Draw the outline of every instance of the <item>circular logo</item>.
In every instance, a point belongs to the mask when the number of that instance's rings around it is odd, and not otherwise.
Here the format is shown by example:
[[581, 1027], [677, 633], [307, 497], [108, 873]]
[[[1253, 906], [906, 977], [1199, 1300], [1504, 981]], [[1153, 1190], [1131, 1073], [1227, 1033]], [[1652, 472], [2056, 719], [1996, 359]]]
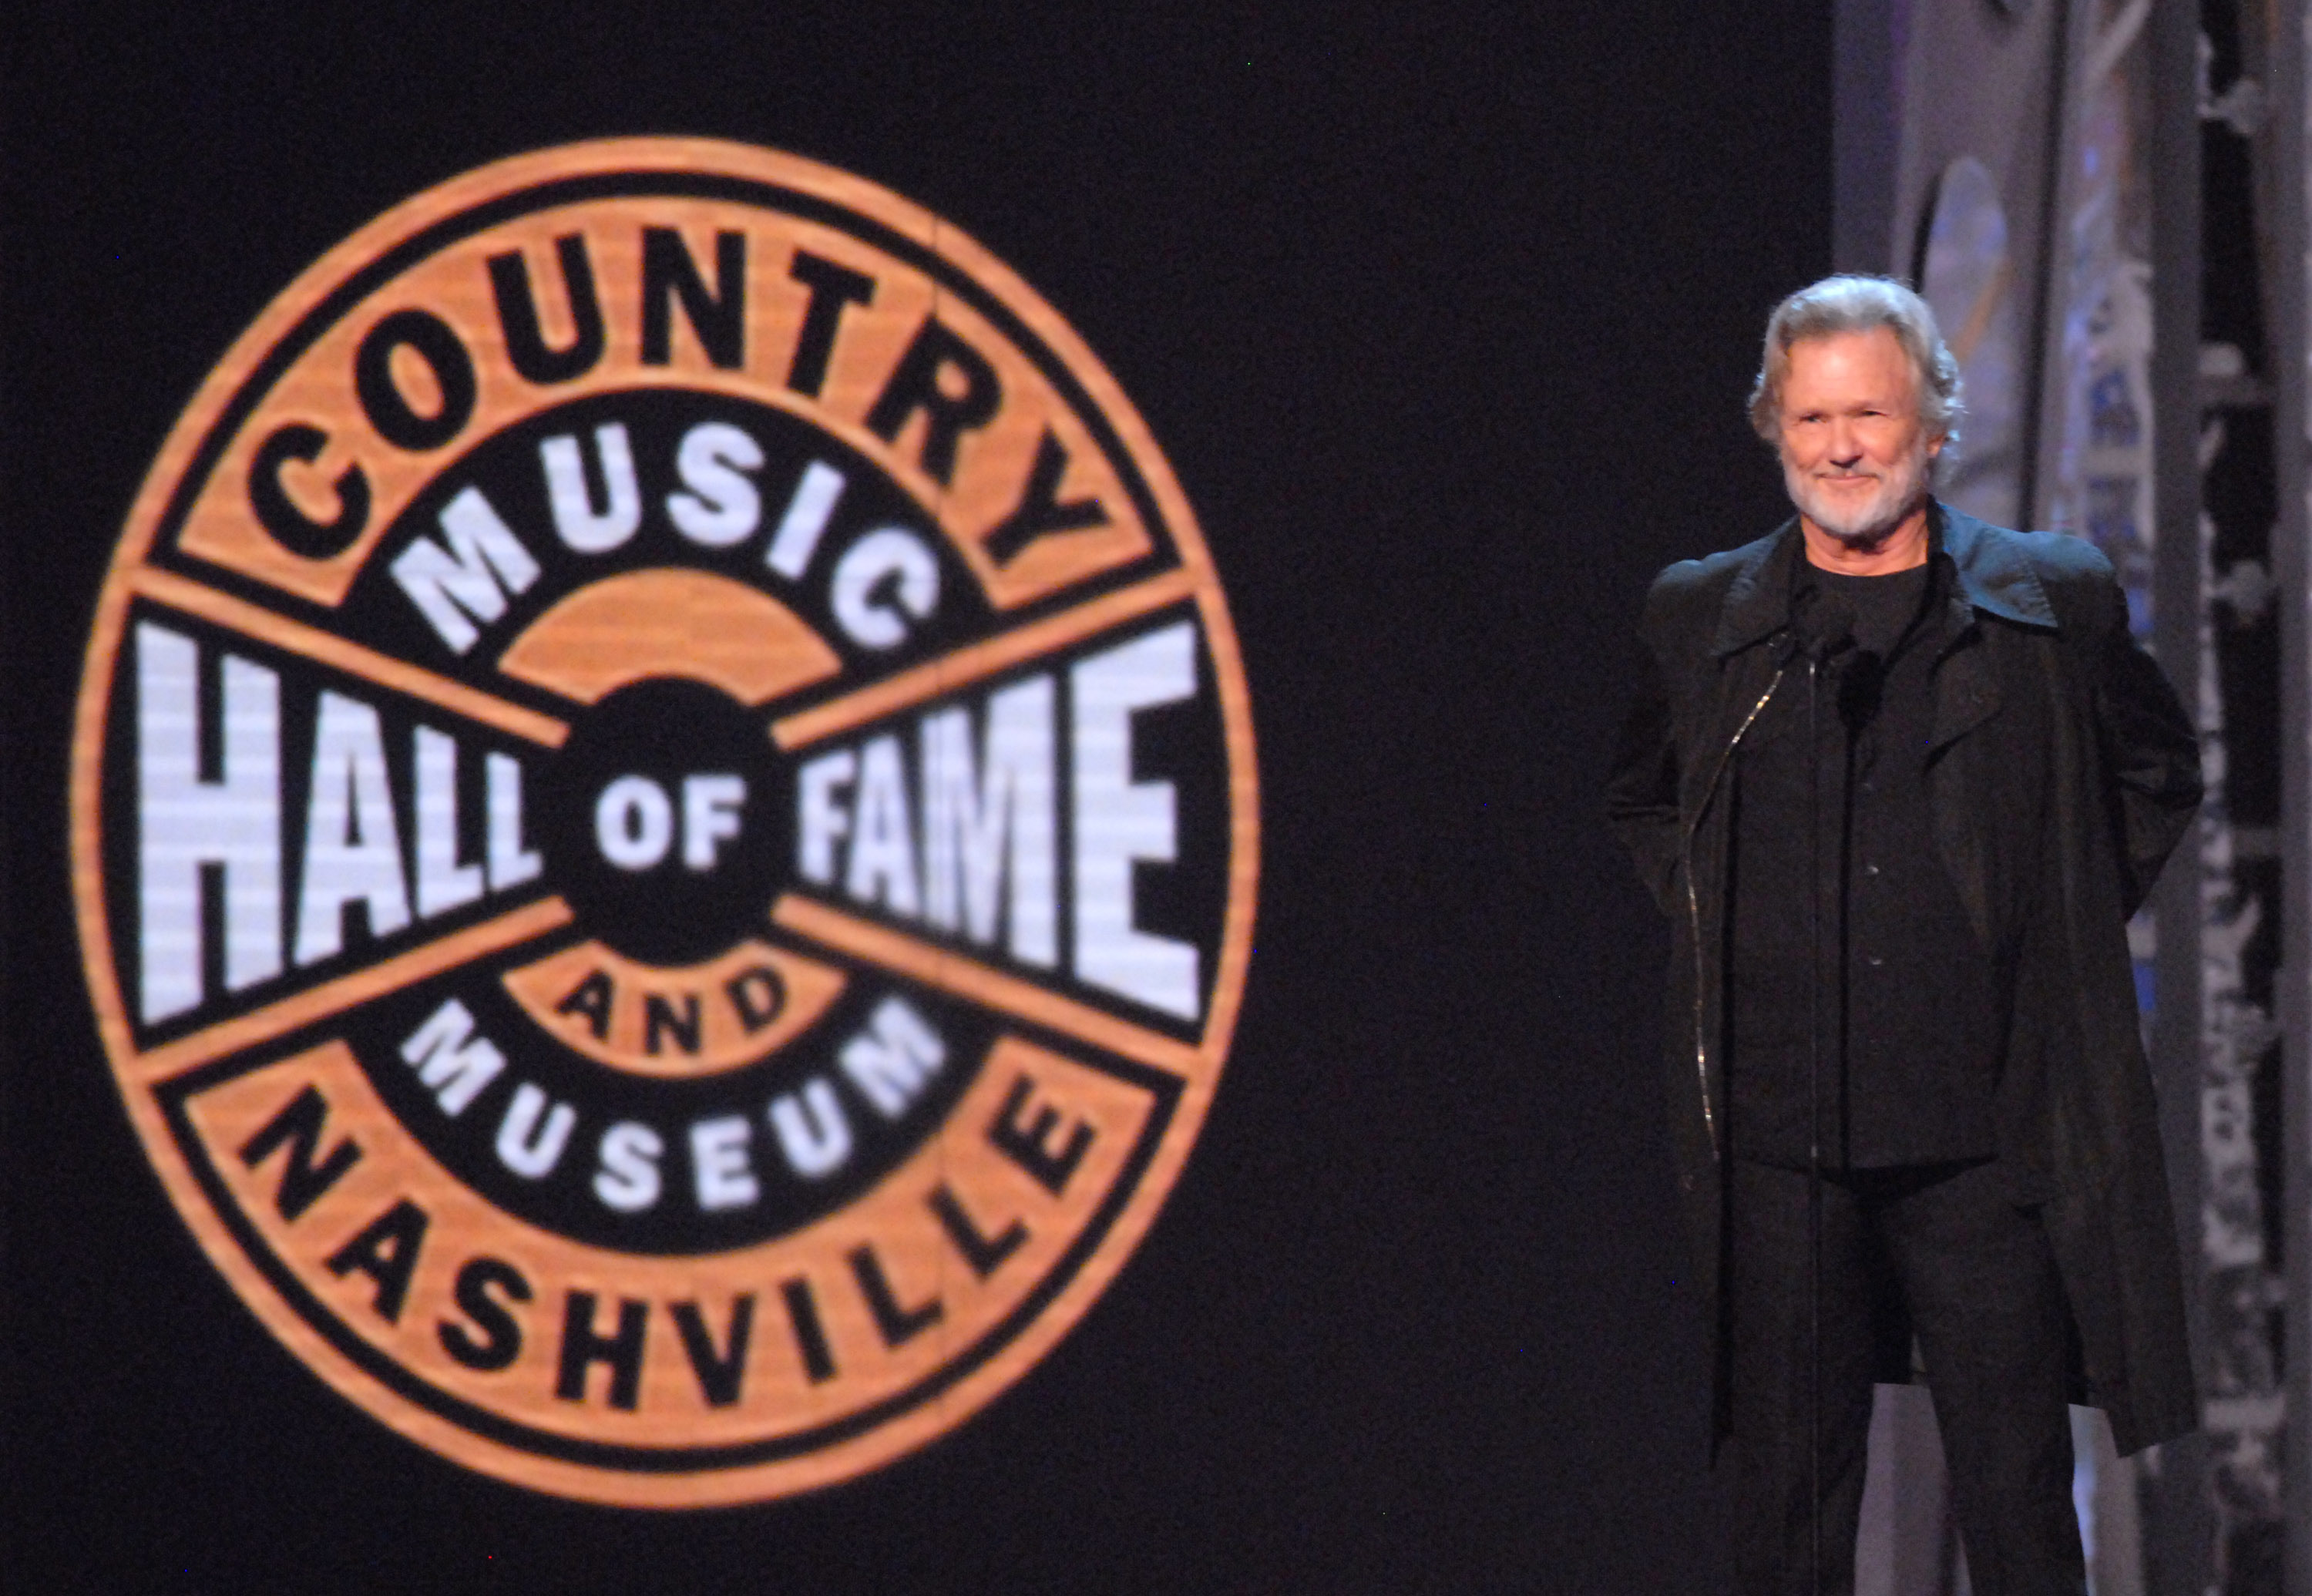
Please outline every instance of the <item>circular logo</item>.
[[340, 1393], [436, 1453], [528, 1487], [627, 1505], [757, 1501], [842, 1480], [939, 1436], [1022, 1376], [1111, 1281], [1174, 1181], [1208, 1108], [1239, 1004], [1253, 918], [1257, 809], [1248, 700], [1222, 593], [1185, 498], [1143, 424], [1082, 341], [1020, 279], [943, 222], [860, 179], [784, 154], [711, 141], [643, 139], [578, 145], [487, 166], [407, 201], [331, 251], [276, 301], [218, 366], [172, 433], [137, 498], [101, 598], [78, 707], [71, 837], [85, 973], [116, 1078], [147, 1153], [206, 1252], [274, 1335]]

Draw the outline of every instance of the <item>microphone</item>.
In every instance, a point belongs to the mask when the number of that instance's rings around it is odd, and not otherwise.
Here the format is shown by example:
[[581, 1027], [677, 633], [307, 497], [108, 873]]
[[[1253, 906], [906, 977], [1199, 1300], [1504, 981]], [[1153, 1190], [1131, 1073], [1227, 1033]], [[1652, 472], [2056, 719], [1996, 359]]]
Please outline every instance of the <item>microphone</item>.
[[1857, 613], [1852, 601], [1843, 592], [1810, 588], [1803, 589], [1793, 606], [1791, 630], [1795, 651], [1821, 666], [1854, 646]]

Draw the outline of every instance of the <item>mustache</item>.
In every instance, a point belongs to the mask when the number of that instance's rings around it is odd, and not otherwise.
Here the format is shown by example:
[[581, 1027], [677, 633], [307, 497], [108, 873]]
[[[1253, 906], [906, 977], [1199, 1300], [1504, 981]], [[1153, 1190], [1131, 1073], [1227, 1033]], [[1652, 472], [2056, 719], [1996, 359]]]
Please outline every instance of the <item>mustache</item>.
[[[1787, 487], [1793, 503], [1829, 536], [1844, 543], [1870, 543], [1886, 535], [1931, 493], [1931, 460], [1922, 448], [1910, 457], [1882, 466], [1861, 461], [1843, 468], [1826, 464], [1812, 470], [1800, 470], [1785, 455], [1782, 461]], [[1864, 503], [1852, 505], [1834, 504], [1826, 490], [1832, 484], [1867, 485], [1870, 490]]]

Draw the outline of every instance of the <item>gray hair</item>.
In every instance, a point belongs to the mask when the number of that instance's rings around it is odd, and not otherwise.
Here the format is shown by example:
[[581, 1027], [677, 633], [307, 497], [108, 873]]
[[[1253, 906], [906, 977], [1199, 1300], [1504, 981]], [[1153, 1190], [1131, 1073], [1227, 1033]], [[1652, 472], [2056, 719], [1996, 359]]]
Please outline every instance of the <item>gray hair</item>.
[[1791, 347], [1800, 340], [1886, 328], [1893, 332], [1911, 363], [1916, 381], [1920, 417], [1930, 434], [1956, 445], [1962, 412], [1959, 366], [1940, 334], [1932, 310], [1922, 298], [1897, 280], [1878, 276], [1838, 274], [1792, 293], [1773, 310], [1765, 332], [1762, 364], [1747, 405], [1753, 427], [1768, 443], [1779, 443], [1781, 391], [1789, 369]]

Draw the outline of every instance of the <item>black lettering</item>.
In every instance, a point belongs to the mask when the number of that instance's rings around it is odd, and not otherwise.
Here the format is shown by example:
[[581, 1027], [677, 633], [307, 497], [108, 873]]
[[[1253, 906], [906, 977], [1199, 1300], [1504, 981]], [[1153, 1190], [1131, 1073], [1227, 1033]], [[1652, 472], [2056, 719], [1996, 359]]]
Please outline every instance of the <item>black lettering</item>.
[[644, 228], [642, 271], [643, 363], [664, 365], [671, 362], [671, 310], [673, 299], [679, 298], [686, 320], [713, 364], [728, 370], [742, 366], [744, 352], [745, 237], [740, 232], [726, 231], [716, 233], [716, 288], [710, 293], [679, 232], [670, 228]]
[[895, 1349], [941, 1320], [944, 1311], [936, 1296], [913, 1308], [903, 1305], [899, 1301], [872, 1247], [863, 1244], [847, 1254], [851, 1267], [886, 1346]]
[[579, 1014], [585, 1018], [593, 1035], [598, 1040], [606, 1039], [609, 1032], [614, 993], [613, 982], [606, 972], [597, 969], [591, 972], [555, 1006], [558, 1014]]
[[645, 1052], [654, 1056], [661, 1053], [663, 1035], [671, 1034], [686, 1054], [695, 1055], [700, 1050], [702, 1022], [700, 999], [696, 993], [683, 995], [680, 1013], [663, 996], [653, 993], [645, 995], [644, 1006], [645, 1030]]
[[[994, 368], [977, 350], [933, 318], [924, 323], [866, 417], [867, 428], [891, 443], [919, 409], [928, 417], [919, 460], [924, 471], [943, 485], [951, 484], [959, 440], [964, 432], [984, 425], [1000, 408], [1001, 388]], [[946, 373], [953, 373], [963, 387], [959, 393], [950, 393], [941, 381]]]
[[294, 1222], [362, 1157], [361, 1146], [350, 1137], [340, 1140], [317, 1165], [314, 1160], [328, 1111], [326, 1101], [315, 1086], [309, 1084], [241, 1147], [239, 1155], [245, 1167], [253, 1170], [285, 1144], [290, 1147], [276, 1197], [276, 1209], [284, 1220]]
[[985, 1235], [948, 1185], [942, 1181], [931, 1194], [930, 1205], [953, 1245], [981, 1279], [985, 1279], [1027, 1241], [1029, 1233], [1023, 1223], [1016, 1219], [994, 1238]]
[[1018, 1076], [986, 1133], [991, 1144], [1056, 1197], [1060, 1195], [1092, 1143], [1094, 1133], [1089, 1125], [1078, 1120], [1063, 1148], [1055, 1153], [1050, 1145], [1051, 1136], [1060, 1122], [1059, 1111], [1047, 1105], [1038, 1105], [1031, 1123], [1020, 1123], [1021, 1111], [1029, 1107], [1034, 1087], [1027, 1074]]
[[875, 284], [871, 277], [798, 250], [790, 267], [790, 276], [811, 289], [785, 383], [792, 391], [813, 397], [821, 393], [841, 316], [846, 305], [872, 303]]
[[573, 233], [556, 239], [556, 249], [574, 332], [568, 346], [556, 350], [546, 343], [529, 270], [521, 251], [512, 250], [489, 258], [488, 268], [508, 355], [519, 374], [534, 384], [567, 381], [590, 370], [599, 360], [605, 346], [604, 322], [583, 236]]
[[[355, 387], [365, 414], [380, 435], [404, 451], [417, 452], [437, 449], [453, 439], [471, 417], [477, 391], [472, 360], [451, 327], [429, 311], [407, 309], [383, 317], [363, 338], [355, 357]], [[441, 404], [432, 416], [422, 415], [413, 408], [394, 378], [391, 368], [393, 352], [407, 347], [425, 362], [439, 390]]]
[[620, 1299], [617, 1332], [608, 1337], [597, 1334], [594, 1322], [596, 1298], [592, 1292], [568, 1292], [556, 1395], [565, 1400], [584, 1401], [588, 1368], [597, 1361], [608, 1364], [611, 1372], [609, 1396], [611, 1406], [631, 1411], [637, 1407], [647, 1316], [647, 1303], [631, 1299]]
[[1071, 457], [1048, 427], [1040, 439], [1034, 462], [1016, 507], [982, 540], [985, 550], [999, 565], [1007, 564], [1028, 545], [1045, 534], [1108, 524], [1107, 515], [1098, 499], [1078, 499], [1058, 504], [1055, 497]]
[[728, 1407], [738, 1401], [740, 1392], [755, 1304], [753, 1293], [740, 1293], [733, 1302], [725, 1349], [718, 1351], [696, 1302], [672, 1303], [670, 1310], [703, 1395], [712, 1407]]
[[367, 1225], [326, 1260], [326, 1267], [339, 1278], [357, 1269], [372, 1277], [375, 1286], [372, 1306], [388, 1323], [398, 1322], [417, 1262], [430, 1220], [425, 1211], [405, 1198]]
[[274, 539], [291, 553], [311, 559], [330, 559], [352, 545], [366, 525], [371, 505], [369, 484], [359, 464], [349, 465], [331, 485], [339, 504], [336, 516], [328, 522], [315, 521], [295, 504], [280, 482], [280, 470], [291, 460], [307, 464], [318, 459], [328, 443], [328, 434], [310, 425], [292, 422], [276, 429], [257, 450], [250, 467], [247, 487], [252, 512]]
[[491, 1293], [494, 1290], [514, 1301], [527, 1302], [534, 1293], [525, 1276], [511, 1264], [485, 1255], [469, 1260], [459, 1270], [452, 1290], [455, 1302], [483, 1336], [477, 1342], [462, 1325], [448, 1320], [439, 1321], [436, 1333], [445, 1351], [460, 1364], [477, 1372], [495, 1372], [510, 1366], [520, 1355], [522, 1337], [519, 1320]]
[[784, 1009], [785, 993], [776, 971], [768, 966], [758, 966], [743, 970], [726, 983], [725, 992], [746, 1030], [751, 1033], [773, 1022]]
[[781, 1288], [806, 1373], [811, 1384], [821, 1383], [836, 1375], [836, 1370], [826, 1333], [808, 1280], [799, 1276], [785, 1281]]

